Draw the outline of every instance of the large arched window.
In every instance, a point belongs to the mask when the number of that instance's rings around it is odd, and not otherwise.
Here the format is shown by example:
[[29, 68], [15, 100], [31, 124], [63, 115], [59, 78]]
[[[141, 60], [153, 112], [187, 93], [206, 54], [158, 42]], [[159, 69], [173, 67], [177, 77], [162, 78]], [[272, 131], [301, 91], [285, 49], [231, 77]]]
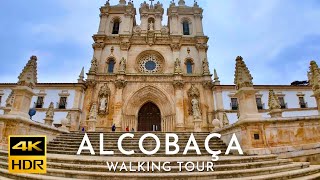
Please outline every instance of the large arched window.
[[184, 20], [182, 24], [183, 28], [183, 35], [190, 35], [190, 31], [189, 22], [186, 20]]
[[193, 64], [192, 60], [188, 59], [187, 61], [186, 59], [186, 68], [187, 74], [192, 74], [193, 72]]
[[120, 22], [120, 20], [119, 19], [115, 19], [113, 22], [113, 25], [112, 34], [119, 34]]
[[114, 59], [109, 59], [107, 65], [108, 63], [108, 67], [107, 72], [110, 73], [114, 73], [114, 67], [115, 63]]

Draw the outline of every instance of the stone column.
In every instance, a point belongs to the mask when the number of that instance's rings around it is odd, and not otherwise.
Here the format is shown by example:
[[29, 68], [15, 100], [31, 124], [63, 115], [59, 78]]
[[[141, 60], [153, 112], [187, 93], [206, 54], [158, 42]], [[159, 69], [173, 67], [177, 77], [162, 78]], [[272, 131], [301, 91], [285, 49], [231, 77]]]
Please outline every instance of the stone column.
[[219, 119], [221, 121], [223, 121], [223, 117], [224, 107], [222, 93], [222, 88], [218, 86], [214, 86], [213, 90], [215, 103], [216, 107], [216, 113], [217, 111], [216, 118]]
[[[184, 117], [184, 103], [183, 101], [184, 97], [183, 92], [184, 82], [181, 80], [175, 80], [173, 83], [175, 90], [175, 109], [176, 113], [175, 117], [176, 123], [176, 131], [183, 131], [185, 130]], [[181, 78], [181, 75], [178, 76]]]
[[155, 17], [155, 32], [160, 33], [161, 28], [161, 24], [162, 18], [161, 14], [156, 14]]
[[208, 110], [208, 117], [207, 115], [208, 121], [206, 123], [210, 124], [209, 125], [213, 124], [211, 123], [214, 118], [214, 99], [212, 90], [213, 86], [213, 82], [210, 80], [207, 81], [204, 81], [203, 83], [205, 98], [207, 102]]
[[114, 109], [113, 122], [116, 126], [117, 130], [121, 131], [122, 129], [122, 111], [123, 99], [122, 97], [123, 93], [123, 89], [126, 85], [127, 82], [124, 80], [124, 76], [122, 75], [118, 75], [117, 79], [115, 82], [116, 91], [115, 94], [115, 100]]
[[18, 86], [14, 88], [13, 89], [15, 93], [15, 98], [12, 109], [9, 114], [12, 115], [16, 115], [24, 117], [30, 119], [30, 117], [28, 113], [30, 108], [31, 100], [32, 98], [35, 94], [32, 89], [26, 86]]
[[243, 87], [238, 90], [235, 95], [238, 99], [239, 105], [239, 112], [240, 114], [239, 121], [247, 121], [260, 119], [262, 118], [261, 114], [259, 114], [256, 103], [256, 97], [255, 95], [257, 91], [252, 87]]
[[196, 25], [195, 34], [198, 36], [203, 36], [203, 32], [202, 21], [202, 15], [200, 14], [195, 14], [194, 17], [195, 17], [195, 21]]
[[148, 30], [148, 15], [146, 14], [141, 14], [141, 29], [142, 33], [146, 33]]
[[107, 24], [108, 13], [106, 12], [105, 11], [102, 7], [101, 9], [100, 18], [100, 22], [99, 27], [98, 34], [106, 34], [106, 30]]
[[170, 27], [171, 35], [178, 35], [179, 33], [179, 28], [178, 28], [180, 24], [178, 21], [178, 15], [175, 13], [170, 13], [172, 14], [168, 17], [171, 18], [171, 25]]

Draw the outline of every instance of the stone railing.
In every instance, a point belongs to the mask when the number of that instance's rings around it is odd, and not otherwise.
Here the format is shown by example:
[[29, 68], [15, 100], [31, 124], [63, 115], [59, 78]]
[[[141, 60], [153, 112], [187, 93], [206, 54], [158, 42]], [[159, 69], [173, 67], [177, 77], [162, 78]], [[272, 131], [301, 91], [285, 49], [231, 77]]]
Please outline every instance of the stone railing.
[[47, 139], [47, 143], [52, 140], [58, 135], [61, 133], [68, 132], [67, 130], [55, 128], [55, 127], [42, 124], [20, 116], [12, 115], [0, 115], [0, 149], [7, 150], [8, 136], [11, 135], [46, 135]]
[[222, 140], [227, 143], [231, 138], [232, 134], [235, 133], [244, 152], [249, 155], [258, 154], [260, 155], [265, 154], [290, 154], [291, 158], [306, 151], [320, 152], [320, 116], [309, 116], [307, 117], [274, 118], [269, 119], [253, 120], [241, 122], [241, 121], [218, 130], [216, 132], [222, 134]]

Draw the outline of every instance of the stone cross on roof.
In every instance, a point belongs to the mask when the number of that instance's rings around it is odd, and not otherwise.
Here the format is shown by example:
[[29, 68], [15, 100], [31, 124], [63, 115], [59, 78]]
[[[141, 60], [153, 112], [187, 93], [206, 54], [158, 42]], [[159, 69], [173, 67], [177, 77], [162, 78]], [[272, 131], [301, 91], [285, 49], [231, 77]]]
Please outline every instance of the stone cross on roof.
[[153, 1], [155, 0], [148, 0], [152, 3], [150, 4], [153, 5]]

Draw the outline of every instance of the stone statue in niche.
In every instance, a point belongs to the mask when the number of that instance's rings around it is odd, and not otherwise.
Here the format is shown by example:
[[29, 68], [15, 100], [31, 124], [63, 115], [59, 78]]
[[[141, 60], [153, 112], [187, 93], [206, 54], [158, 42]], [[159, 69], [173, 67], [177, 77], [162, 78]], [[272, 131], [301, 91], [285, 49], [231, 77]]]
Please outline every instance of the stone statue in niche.
[[126, 69], [126, 60], [123, 56], [121, 60], [120, 59], [119, 68], [119, 73], [125, 73]]
[[96, 103], [93, 103], [90, 110], [89, 115], [89, 120], [93, 119], [94, 120], [98, 119], [97, 118]]
[[177, 58], [175, 62], [175, 69], [174, 73], [177, 74], [181, 74], [182, 70], [181, 72], [181, 61]]
[[194, 119], [200, 119], [201, 117], [201, 115], [199, 105], [199, 101], [194, 97], [191, 101], [192, 107], [192, 111]]
[[108, 86], [106, 85], [108, 84], [104, 84], [100, 89], [98, 96], [99, 100], [98, 99], [99, 104], [98, 113], [99, 115], [103, 115], [108, 114], [109, 97], [110, 97], [111, 92]]
[[154, 23], [151, 21], [149, 24], [149, 30], [152, 31], [154, 30]]
[[205, 75], [209, 75], [210, 73], [209, 67], [209, 63], [207, 59], [208, 58], [204, 58], [203, 63], [202, 61], [203, 71], [204, 76]]

